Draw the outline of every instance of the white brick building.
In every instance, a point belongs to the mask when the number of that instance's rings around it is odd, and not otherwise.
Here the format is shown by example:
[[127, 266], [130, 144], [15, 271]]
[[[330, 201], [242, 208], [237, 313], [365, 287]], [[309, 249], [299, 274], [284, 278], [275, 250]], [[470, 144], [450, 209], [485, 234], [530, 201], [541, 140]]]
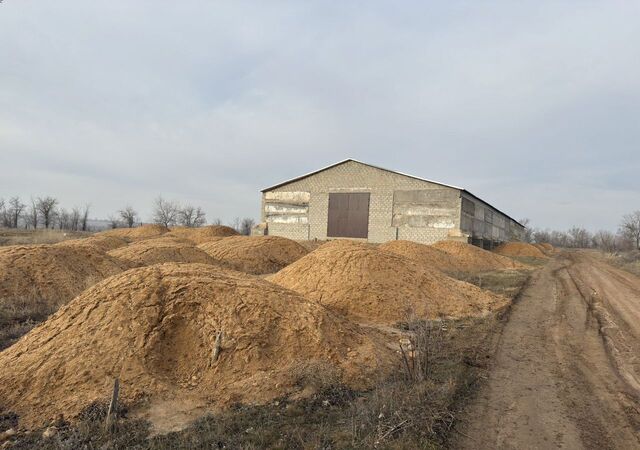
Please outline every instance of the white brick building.
[[500, 242], [519, 239], [525, 229], [520, 223], [464, 189], [381, 168], [350, 159], [262, 190], [262, 222], [266, 233], [298, 240], [344, 238], [366, 239], [371, 242], [380, 243], [396, 239], [405, 239], [425, 243], [431, 243], [446, 239], [462, 240], [489, 248]]

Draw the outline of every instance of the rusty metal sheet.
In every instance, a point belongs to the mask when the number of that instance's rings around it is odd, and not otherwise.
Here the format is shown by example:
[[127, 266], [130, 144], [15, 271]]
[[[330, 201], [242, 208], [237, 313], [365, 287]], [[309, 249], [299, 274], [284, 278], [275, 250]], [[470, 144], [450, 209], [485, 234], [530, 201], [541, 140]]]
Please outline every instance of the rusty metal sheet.
[[329, 193], [327, 237], [334, 237], [368, 238], [368, 229], [370, 193]]

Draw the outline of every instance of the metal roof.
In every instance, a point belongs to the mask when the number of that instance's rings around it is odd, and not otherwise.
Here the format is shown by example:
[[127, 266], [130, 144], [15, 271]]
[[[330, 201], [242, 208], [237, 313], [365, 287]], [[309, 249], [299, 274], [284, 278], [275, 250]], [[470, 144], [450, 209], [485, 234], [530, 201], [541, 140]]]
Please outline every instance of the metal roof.
[[464, 192], [476, 199], [484, 203], [506, 217], [512, 220], [523, 228], [527, 228], [515, 219], [478, 197], [466, 189], [461, 187], [427, 179], [404, 173], [388, 169], [367, 163], [351, 158], [346, 159], [306, 174], [290, 179], [269, 187], [262, 189], [261, 192], [266, 192], [309, 177], [324, 171], [349, 162], [355, 162], [369, 167], [421, 181], [427, 182], [454, 189]]

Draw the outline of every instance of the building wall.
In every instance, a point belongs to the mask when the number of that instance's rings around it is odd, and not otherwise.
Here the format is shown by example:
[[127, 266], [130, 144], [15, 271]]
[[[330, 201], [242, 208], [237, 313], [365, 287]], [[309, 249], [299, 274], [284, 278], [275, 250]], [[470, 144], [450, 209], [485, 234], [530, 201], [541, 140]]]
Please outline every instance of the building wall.
[[524, 228], [511, 219], [484, 202], [465, 192], [461, 192], [461, 229], [462, 233], [469, 234], [473, 243], [479, 245], [489, 248], [498, 243], [521, 239]]
[[358, 163], [353, 160], [264, 193], [262, 204], [262, 220], [267, 223], [269, 234], [295, 239], [327, 239], [328, 205], [329, 193], [348, 192], [370, 192], [368, 241], [379, 243], [397, 239], [406, 239], [430, 244], [448, 238], [460, 238], [461, 199], [459, 190], [393, 173]]

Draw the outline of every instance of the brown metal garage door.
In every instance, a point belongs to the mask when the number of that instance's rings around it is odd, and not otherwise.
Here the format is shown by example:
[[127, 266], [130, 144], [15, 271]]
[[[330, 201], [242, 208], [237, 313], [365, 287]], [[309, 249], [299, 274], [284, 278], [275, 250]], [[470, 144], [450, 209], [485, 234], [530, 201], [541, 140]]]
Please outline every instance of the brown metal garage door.
[[329, 193], [329, 199], [328, 222], [327, 237], [368, 238], [368, 225], [370, 193]]

